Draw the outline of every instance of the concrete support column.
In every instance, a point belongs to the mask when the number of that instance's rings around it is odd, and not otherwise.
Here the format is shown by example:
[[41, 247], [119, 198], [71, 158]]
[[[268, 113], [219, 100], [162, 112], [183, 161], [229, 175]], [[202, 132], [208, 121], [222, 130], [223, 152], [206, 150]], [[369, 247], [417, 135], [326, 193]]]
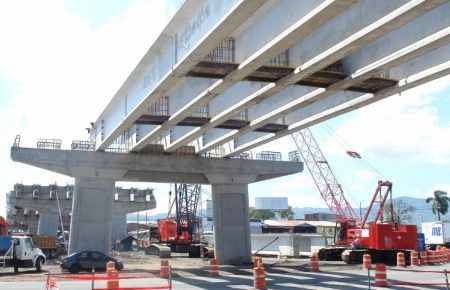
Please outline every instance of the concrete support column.
[[45, 235], [54, 236], [56, 237], [58, 229], [59, 221], [59, 217], [58, 213], [54, 212], [39, 212], [39, 217], [37, 229], [37, 234], [40, 235]]
[[114, 213], [112, 220], [112, 229], [111, 240], [111, 244], [114, 244], [115, 240], [119, 239], [121, 240], [127, 237], [127, 226], [126, 213]]
[[251, 245], [250, 234], [249, 217], [248, 184], [237, 184], [232, 183], [228, 184], [212, 184], [213, 219], [214, 223], [215, 251], [215, 255], [220, 264], [243, 264], [251, 262]]
[[113, 203], [113, 196], [115, 188], [115, 181], [110, 179], [105, 179], [86, 177], [76, 177], [73, 198], [71, 229], [69, 241], [69, 254], [80, 251], [87, 250], [93, 250], [108, 254], [111, 241], [111, 227]]
[[38, 226], [36, 222], [30, 222], [26, 223], [28, 224], [28, 232], [35, 234], [37, 234], [37, 230]]

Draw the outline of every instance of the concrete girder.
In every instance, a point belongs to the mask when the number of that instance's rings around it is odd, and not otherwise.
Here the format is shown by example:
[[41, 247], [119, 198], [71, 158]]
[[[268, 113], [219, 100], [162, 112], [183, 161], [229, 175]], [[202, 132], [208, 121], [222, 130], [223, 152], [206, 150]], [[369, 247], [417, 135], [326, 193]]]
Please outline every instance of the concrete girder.
[[[199, 42], [179, 61], [174, 63], [170, 70], [161, 74], [160, 80], [150, 91], [145, 94], [138, 104], [135, 105], [119, 124], [110, 130], [103, 140], [98, 140], [97, 150], [105, 150], [120, 134], [126, 130], [153, 104], [176, 84], [179, 80], [211, 51], [213, 50], [215, 46], [239, 26], [243, 22], [256, 10], [267, 1], [265, 0], [256, 0], [250, 1], [240, 0], [225, 14], [219, 23], [210, 23], [210, 29], [207, 33], [203, 33]], [[113, 110], [108, 106], [96, 122], [96, 126], [100, 126], [101, 121], [106, 118], [104, 116], [108, 110]], [[121, 88], [111, 103], [111, 107], [118, 101], [116, 100], [124, 96], [118, 93], [125, 94]], [[147, 142], [146, 137], [137, 142], [136, 149], [142, 148]], [[166, 31], [162, 31], [167, 33], [175, 27], [169, 25]], [[143, 60], [150, 57], [146, 55]], [[129, 78], [133, 77], [133, 72]], [[186, 5], [191, 5], [187, 2]]]
[[[339, 106], [361, 96], [363, 94], [346, 91], [328, 97], [319, 102], [314, 103], [286, 116], [285, 121], [288, 126], [298, 122], [298, 120], [302, 120], [321, 113], [334, 107]], [[390, 71], [407, 71], [410, 73], [403, 78], [406, 79], [410, 76], [441, 64], [443, 60], [441, 56], [447, 56], [447, 59], [450, 60], [450, 44], [432, 51], [411, 61], [394, 68]]]
[[313, 125], [354, 110], [368, 105], [398, 93], [421, 85], [450, 74], [450, 60], [400, 80], [395, 87], [386, 89], [374, 94], [365, 94], [348, 102], [321, 112], [321, 113], [314, 115], [297, 122], [290, 125], [287, 130], [281, 131], [275, 134], [267, 134], [267, 135], [236, 148], [226, 155], [227, 157], [235, 155], [246, 151], [266, 143], [277, 139]]
[[[290, 75], [282, 79], [275, 84], [271, 82], [257, 92], [253, 93], [232, 106], [224, 109], [222, 113], [212, 118], [210, 122], [192, 131], [182, 138], [174, 142], [167, 150], [173, 150], [179, 146], [186, 144], [193, 141], [207, 131], [230, 118], [240, 112], [249, 108], [259, 102], [279, 92], [288, 86], [296, 83], [301, 79], [310, 75], [318, 70], [339, 60], [343, 57], [381, 36], [397, 28], [403, 24], [424, 13], [440, 5], [447, 1], [429, 1], [425, 3], [424, 1], [411, 1], [395, 10], [347, 38], [338, 43], [330, 48], [304, 63], [295, 70], [293, 75]], [[201, 149], [199, 153], [203, 153], [216, 146], [214, 144], [203, 150]]]
[[[380, 59], [372, 60], [372, 62], [354, 72], [343, 80], [331, 85], [326, 88], [320, 88], [302, 96], [300, 96], [295, 100], [277, 108], [270, 113], [251, 121], [249, 125], [239, 130], [235, 134], [231, 134], [220, 142], [214, 141], [204, 146], [199, 152], [200, 153], [208, 151], [217, 146], [221, 145], [238, 137], [254, 130], [281, 117], [293, 112], [301, 108], [325, 98], [365, 80], [376, 75], [380, 70], [392, 68], [435, 49], [445, 45], [450, 42], [450, 27], [437, 32], [405, 47], [402, 49]], [[264, 102], [259, 105], [263, 106]]]
[[[400, 53], [408, 46], [419, 41], [420, 40], [444, 30], [450, 26], [450, 18], [446, 16], [450, 15], [450, 1], [440, 6], [387, 34], [377, 39], [366, 46], [357, 50], [357, 51], [342, 59], [343, 71], [356, 72], [361, 68], [366, 66], [374, 59], [382, 59], [397, 52]], [[391, 74], [389, 77], [400, 78], [403, 76], [393, 76]]]
[[[242, 80], [254, 71], [269, 61], [270, 59], [284, 51], [315, 29], [347, 8], [355, 2], [354, 0], [347, 1], [325, 1], [303, 17], [268, 43], [261, 48], [255, 53], [242, 62], [237, 69], [227, 74], [224, 78], [217, 81], [211, 86], [200, 94], [195, 97], [181, 109], [170, 117], [167, 122], [144, 138], [147, 142], [152, 139], [164, 130], [174, 126], [192, 113], [198, 107], [210, 101], [237, 82]], [[175, 150], [183, 145], [193, 141], [204, 132], [218, 124], [236, 115], [238, 111], [229, 115], [223, 115], [223, 118], [214, 120], [214, 122], [209, 122], [200, 129], [195, 129], [195, 132], [191, 131], [183, 137], [172, 143], [166, 150], [170, 152]], [[132, 150], [140, 150], [144, 145], [137, 146]]]

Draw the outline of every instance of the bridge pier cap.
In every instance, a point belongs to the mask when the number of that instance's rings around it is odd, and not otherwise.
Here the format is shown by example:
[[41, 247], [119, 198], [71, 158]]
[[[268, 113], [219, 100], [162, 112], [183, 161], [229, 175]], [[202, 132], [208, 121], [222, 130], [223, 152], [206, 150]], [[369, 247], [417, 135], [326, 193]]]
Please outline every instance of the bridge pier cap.
[[211, 184], [220, 183], [252, 183], [301, 172], [303, 168], [303, 163], [288, 161], [274, 161], [239, 159], [191, 157], [159, 155], [127, 154], [91, 151], [53, 150], [16, 147], [11, 147], [11, 154], [12, 160], [76, 178], [81, 177], [105, 179], [119, 181], [138, 181], [147, 182]]

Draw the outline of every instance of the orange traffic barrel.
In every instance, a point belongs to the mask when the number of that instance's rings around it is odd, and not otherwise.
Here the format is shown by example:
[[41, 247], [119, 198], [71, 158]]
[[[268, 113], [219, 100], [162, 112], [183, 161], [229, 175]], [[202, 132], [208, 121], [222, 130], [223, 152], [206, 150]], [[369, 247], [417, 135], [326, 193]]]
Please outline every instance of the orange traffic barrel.
[[311, 257], [310, 262], [310, 271], [313, 272], [317, 272], [319, 271], [319, 267], [318, 258], [317, 254], [313, 254]]
[[118, 273], [120, 273], [116, 270], [110, 270], [106, 272], [108, 277], [106, 288], [109, 289], [118, 289], [119, 287]]
[[107, 261], [106, 267], [106, 271], [108, 272], [112, 270], [115, 270], [115, 262], [111, 261], [109, 261], [108, 263]]
[[375, 285], [378, 286], [386, 286], [388, 285], [387, 280], [386, 267], [384, 264], [378, 263], [376, 264], [375, 273]]
[[163, 258], [160, 262], [160, 277], [168, 277], [169, 275], [169, 264], [168, 260], [164, 259]]
[[254, 289], [260, 290], [264, 290], [266, 289], [265, 276], [265, 272], [263, 267], [262, 264], [258, 264], [257, 267], [254, 268]]
[[211, 259], [210, 261], [209, 276], [218, 276], [219, 274], [218, 262], [217, 259]]
[[364, 254], [363, 257], [363, 269], [370, 269], [371, 265], [371, 258], [370, 254]]
[[442, 262], [442, 255], [440, 251], [435, 251], [434, 256], [435, 254], [435, 264], [441, 264]]
[[260, 257], [255, 256], [254, 259], [254, 268], [256, 268], [259, 264], [263, 265], [262, 260], [262, 258]]
[[446, 254], [445, 256], [444, 252], [440, 251], [438, 252], [439, 254], [439, 263], [441, 264], [446, 263]]
[[397, 267], [405, 267], [405, 256], [403, 252], [398, 252], [397, 255]]
[[428, 263], [428, 253], [427, 251], [424, 251], [420, 252], [420, 264], [423, 265], [427, 265]]
[[413, 250], [410, 254], [410, 262], [411, 266], [418, 266], [419, 264], [418, 252], [414, 251]]
[[436, 264], [436, 256], [434, 251], [429, 251], [428, 254], [428, 263], [429, 265], [433, 265]]

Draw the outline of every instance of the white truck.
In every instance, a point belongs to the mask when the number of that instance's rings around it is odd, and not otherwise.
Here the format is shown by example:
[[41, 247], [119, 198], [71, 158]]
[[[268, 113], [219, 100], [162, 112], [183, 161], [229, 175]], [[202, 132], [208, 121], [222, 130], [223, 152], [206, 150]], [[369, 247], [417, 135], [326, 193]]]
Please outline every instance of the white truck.
[[425, 244], [433, 248], [438, 245], [443, 245], [447, 244], [450, 245], [450, 221], [436, 221], [434, 222], [427, 222], [421, 223], [422, 231], [424, 235], [425, 239]]
[[40, 249], [35, 247], [33, 241], [31, 237], [23, 236], [0, 236], [0, 267], [14, 267], [14, 272], [17, 273], [20, 268], [36, 268], [37, 273], [41, 271], [42, 264], [46, 263], [46, 256]]

